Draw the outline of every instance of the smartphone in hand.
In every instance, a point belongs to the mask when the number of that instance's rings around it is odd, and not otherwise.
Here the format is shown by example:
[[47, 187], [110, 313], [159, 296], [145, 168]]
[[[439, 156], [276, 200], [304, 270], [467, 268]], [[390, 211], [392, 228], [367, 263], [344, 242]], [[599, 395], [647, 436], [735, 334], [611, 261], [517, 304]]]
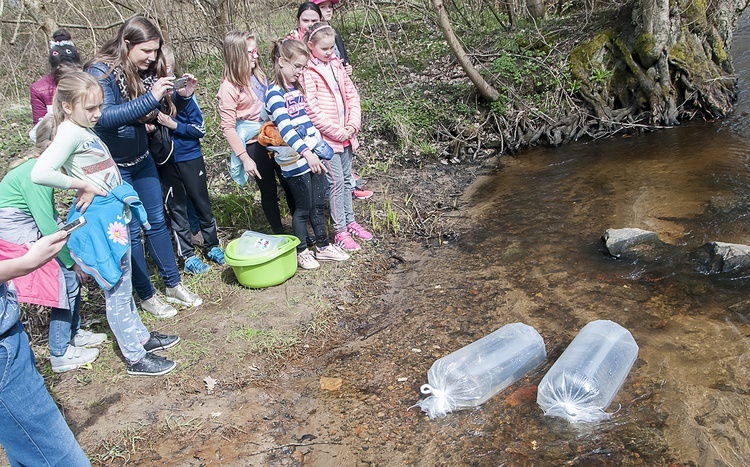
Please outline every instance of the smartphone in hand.
[[181, 89], [186, 87], [187, 85], [188, 78], [186, 77], [181, 77], [183, 78], [179, 78], [174, 81], [174, 89], [177, 90]]
[[60, 229], [68, 232], [68, 234], [81, 227], [86, 224], [86, 220], [82, 215], [69, 223], [66, 224]]

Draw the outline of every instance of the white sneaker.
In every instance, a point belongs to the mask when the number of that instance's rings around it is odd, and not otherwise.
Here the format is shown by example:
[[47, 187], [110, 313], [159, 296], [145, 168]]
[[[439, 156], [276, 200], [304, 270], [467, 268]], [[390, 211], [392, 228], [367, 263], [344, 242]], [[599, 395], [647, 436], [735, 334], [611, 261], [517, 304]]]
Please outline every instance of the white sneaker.
[[319, 248], [314, 257], [319, 261], [344, 261], [350, 259], [350, 255], [345, 252], [342, 248], [334, 244], [330, 244], [323, 248]]
[[200, 306], [203, 302], [202, 298], [196, 294], [190, 291], [180, 283], [173, 287], [167, 287], [165, 291], [165, 297], [168, 302], [177, 304], [181, 306], [194, 307]]
[[76, 369], [95, 361], [99, 354], [99, 350], [69, 345], [66, 350], [65, 354], [62, 356], [50, 356], [50, 361], [53, 372], [60, 373]]
[[156, 294], [149, 299], [141, 301], [141, 308], [157, 318], [169, 318], [174, 316], [178, 313], [175, 308], [161, 300]]
[[299, 267], [306, 270], [313, 269], [321, 267], [314, 255], [312, 251], [307, 249], [297, 255], [297, 262]]
[[106, 334], [102, 333], [94, 333], [90, 331], [79, 329], [74, 337], [73, 342], [74, 347], [90, 347], [95, 346], [100, 344], [106, 340]]

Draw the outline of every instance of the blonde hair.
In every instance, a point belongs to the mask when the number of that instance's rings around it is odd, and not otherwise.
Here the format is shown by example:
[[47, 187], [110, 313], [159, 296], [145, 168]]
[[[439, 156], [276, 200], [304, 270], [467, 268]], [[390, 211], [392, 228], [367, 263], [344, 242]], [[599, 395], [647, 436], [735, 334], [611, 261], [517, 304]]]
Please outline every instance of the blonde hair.
[[335, 32], [332, 26], [327, 23], [321, 21], [313, 24], [305, 33], [304, 38], [305, 43], [310, 42], [316, 44], [320, 39], [330, 37], [335, 37]]
[[245, 31], [234, 30], [227, 33], [224, 39], [223, 44], [224, 65], [223, 70], [222, 77], [238, 88], [247, 88], [250, 82], [251, 75], [254, 75], [260, 83], [266, 84], [267, 78], [260, 65], [257, 59], [253, 67], [250, 66], [250, 60], [248, 59], [247, 42], [251, 40], [255, 42], [257, 47], [258, 43], [255, 34]]
[[[165, 72], [170, 67], [173, 75], [177, 76], [176, 64], [174, 52], [171, 46], [164, 44], [161, 48], [165, 63]], [[162, 99], [160, 111], [173, 117], [177, 114], [177, 110], [171, 98], [165, 95], [165, 98]]]
[[13, 161], [8, 165], [8, 170], [15, 168], [32, 158], [37, 158], [51, 143], [54, 137], [56, 127], [53, 115], [47, 115], [40, 120], [36, 126], [36, 140], [34, 145], [28, 150], [24, 156]]
[[53, 102], [53, 111], [55, 128], [59, 126], [66, 116], [63, 107], [63, 103], [67, 103], [72, 107], [81, 103], [82, 100], [95, 90], [102, 92], [100, 83], [96, 78], [89, 74], [78, 70], [70, 70], [64, 74], [58, 83]]
[[282, 58], [290, 64], [296, 58], [303, 56], [308, 61], [310, 52], [305, 44], [295, 39], [280, 39], [272, 43], [271, 49], [271, 53], [273, 64], [273, 77], [274, 83], [280, 87], [286, 92], [290, 84], [292, 84], [304, 94], [304, 90], [301, 83], [288, 83], [281, 72], [281, 66], [278, 59]]

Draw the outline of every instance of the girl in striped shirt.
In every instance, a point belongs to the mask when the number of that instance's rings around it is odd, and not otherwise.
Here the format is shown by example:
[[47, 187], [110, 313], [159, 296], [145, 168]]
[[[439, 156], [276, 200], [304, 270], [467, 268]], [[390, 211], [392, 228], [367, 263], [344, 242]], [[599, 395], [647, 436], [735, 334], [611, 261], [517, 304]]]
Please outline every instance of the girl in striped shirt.
[[[292, 221], [294, 233], [299, 239], [300, 243], [297, 248], [298, 266], [304, 269], [313, 269], [320, 266], [318, 260], [342, 261], [349, 259], [349, 255], [336, 245], [329, 244], [326, 231], [325, 208], [327, 182], [325, 168], [313, 149], [321, 139], [320, 134], [312, 124], [305, 111], [305, 92], [299, 84], [299, 76], [306, 67], [309, 56], [307, 48], [302, 42], [291, 39], [277, 40], [272, 46], [273, 80], [266, 91], [266, 104], [267, 112], [288, 147], [275, 147], [275, 158], [280, 167], [294, 198], [295, 208]], [[315, 236], [316, 253], [306, 247], [307, 222], [312, 225]]]

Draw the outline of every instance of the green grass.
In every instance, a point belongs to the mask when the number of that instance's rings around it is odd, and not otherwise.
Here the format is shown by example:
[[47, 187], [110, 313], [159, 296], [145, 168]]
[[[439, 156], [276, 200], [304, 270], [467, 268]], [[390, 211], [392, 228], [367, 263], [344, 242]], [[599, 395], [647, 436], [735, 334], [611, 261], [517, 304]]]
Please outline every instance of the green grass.
[[242, 341], [246, 343], [248, 351], [269, 355], [275, 357], [281, 357], [288, 354], [295, 347], [301, 342], [298, 331], [284, 331], [276, 329], [266, 330], [247, 326], [230, 332], [226, 339], [230, 342], [235, 342]]

